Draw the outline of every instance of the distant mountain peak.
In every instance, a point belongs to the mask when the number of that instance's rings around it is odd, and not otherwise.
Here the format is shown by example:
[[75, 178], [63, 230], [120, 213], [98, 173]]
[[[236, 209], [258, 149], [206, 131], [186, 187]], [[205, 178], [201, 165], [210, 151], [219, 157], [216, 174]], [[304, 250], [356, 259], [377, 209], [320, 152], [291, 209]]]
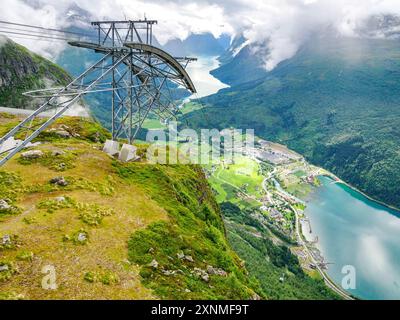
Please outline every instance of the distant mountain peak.
[[75, 3], [72, 3], [68, 8], [66, 12], [67, 22], [72, 24], [76, 24], [79, 26], [88, 26], [91, 20], [92, 21], [93, 19], [91, 13], [86, 10], [85, 10], [80, 7]]

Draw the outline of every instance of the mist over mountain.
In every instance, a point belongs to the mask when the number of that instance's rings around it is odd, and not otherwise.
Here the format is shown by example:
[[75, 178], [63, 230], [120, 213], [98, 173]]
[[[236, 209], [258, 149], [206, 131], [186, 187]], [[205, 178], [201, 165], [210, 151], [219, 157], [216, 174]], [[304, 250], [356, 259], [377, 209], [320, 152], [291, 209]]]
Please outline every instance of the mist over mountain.
[[233, 47], [220, 57], [221, 66], [210, 73], [223, 82], [232, 86], [259, 79], [265, 76], [267, 72], [263, 65], [263, 56], [261, 56], [259, 52], [255, 52], [250, 45], [246, 45], [242, 48], [238, 48], [237, 52], [235, 52], [235, 47]]
[[361, 26], [356, 29], [356, 34], [362, 37], [383, 38], [387, 38], [398, 39], [400, 36], [400, 16], [394, 15], [380, 14], [382, 15], [374, 15], [365, 20]]
[[208, 33], [202, 34], [193, 34], [184, 40], [176, 39], [169, 40], [166, 44], [162, 46], [166, 51], [173, 55], [178, 56], [187, 56], [191, 55], [206, 56], [218, 56], [224, 53], [227, 48], [227, 43], [229, 43], [230, 38], [225, 36], [221, 38], [216, 39], [212, 34]]
[[[268, 71], [265, 66], [265, 58], [271, 54], [270, 47], [272, 43], [252, 43], [248, 41], [244, 35], [241, 33], [234, 37], [230, 46], [219, 58], [222, 66], [212, 71], [213, 75], [222, 81], [232, 86], [259, 79], [267, 75]], [[355, 27], [353, 36], [348, 38], [377, 39], [400, 39], [400, 16], [387, 14], [379, 14], [370, 16]], [[313, 41], [313, 39], [322, 37], [334, 39], [343, 37], [344, 36], [331, 25], [326, 25], [320, 30], [310, 35], [308, 43]], [[300, 50], [308, 44], [306, 44], [299, 47]]]

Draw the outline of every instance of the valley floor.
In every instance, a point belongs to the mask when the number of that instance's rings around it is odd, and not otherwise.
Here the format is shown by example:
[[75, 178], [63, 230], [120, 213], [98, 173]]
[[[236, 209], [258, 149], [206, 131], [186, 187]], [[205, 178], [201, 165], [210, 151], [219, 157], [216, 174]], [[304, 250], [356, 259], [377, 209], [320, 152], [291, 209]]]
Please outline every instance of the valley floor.
[[[216, 192], [216, 196], [219, 203], [232, 203], [244, 210], [249, 209], [259, 213], [258, 219], [274, 231], [271, 237], [276, 244], [285, 244], [290, 246], [292, 252], [298, 257], [302, 267], [310, 276], [323, 279], [330, 288], [345, 299], [353, 299], [350, 295], [332, 281], [326, 273], [328, 266], [320, 252], [317, 248], [318, 238], [313, 238], [310, 222], [304, 213], [306, 206], [305, 200], [308, 194], [319, 185], [318, 176], [323, 175], [334, 176], [325, 170], [308, 164], [303, 157], [281, 145], [259, 139], [254, 149], [248, 150], [243, 155], [243, 150], [238, 150], [233, 162], [222, 161], [220, 165], [205, 166], [205, 169], [210, 182]], [[263, 236], [254, 231], [252, 235], [259, 238]]]

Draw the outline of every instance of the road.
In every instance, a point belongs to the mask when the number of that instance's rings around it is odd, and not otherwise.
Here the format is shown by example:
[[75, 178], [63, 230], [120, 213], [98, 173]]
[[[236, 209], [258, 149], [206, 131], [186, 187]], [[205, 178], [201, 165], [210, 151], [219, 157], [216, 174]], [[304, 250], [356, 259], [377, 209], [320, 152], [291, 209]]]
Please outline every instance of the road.
[[329, 287], [343, 298], [346, 300], [356, 300], [351, 296], [346, 292], [346, 291], [335, 284], [326, 274], [324, 270], [320, 267], [318, 263], [313, 256], [307, 245], [303, 240], [300, 229], [300, 223], [299, 221], [300, 219], [298, 211], [292, 206], [290, 206], [294, 213], [295, 213], [296, 219], [295, 227], [296, 231], [296, 235], [298, 239], [298, 243], [302, 246], [314, 265], [315, 265], [320, 274], [323, 278], [327, 286]]
[[268, 198], [270, 203], [273, 203], [271, 204], [275, 205], [275, 201], [274, 201], [272, 196], [267, 187], [266, 188], [266, 183], [270, 180], [275, 173], [276, 172], [276, 168], [274, 168], [274, 170], [270, 172], [267, 178], [266, 176], [262, 183], [262, 187]]
[[[295, 222], [296, 236], [298, 240], [298, 243], [302, 246], [312, 262], [316, 267], [318, 271], [323, 278], [326, 284], [330, 288], [344, 299], [347, 300], [354, 300], [354, 298], [348, 294], [348, 293], [333, 282], [326, 274], [324, 270], [320, 267], [318, 263], [315, 259], [307, 245], [303, 239], [301, 234], [300, 221], [300, 217], [299, 213], [296, 208], [290, 205], [291, 210], [295, 213], [296, 220]], [[270, 194], [266, 186], [266, 182], [273, 177], [275, 172], [275, 168], [269, 175], [269, 176], [264, 179], [262, 186], [265, 191], [270, 198]]]

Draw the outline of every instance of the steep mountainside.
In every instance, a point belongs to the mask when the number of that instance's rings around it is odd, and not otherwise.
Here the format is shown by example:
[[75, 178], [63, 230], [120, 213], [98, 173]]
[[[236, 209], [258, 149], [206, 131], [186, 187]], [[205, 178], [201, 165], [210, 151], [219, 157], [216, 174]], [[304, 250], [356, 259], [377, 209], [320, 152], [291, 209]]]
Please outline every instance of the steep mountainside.
[[[238, 128], [254, 128], [257, 135], [280, 142], [303, 154], [313, 162], [328, 169], [372, 196], [387, 203], [400, 207], [400, 147], [399, 143], [400, 129], [400, 45], [398, 40], [358, 39], [331, 37], [316, 38], [303, 47], [295, 57], [282, 63], [261, 79], [230, 88], [204, 100], [208, 107], [207, 112], [212, 126], [223, 128], [234, 126]], [[200, 126], [204, 121], [203, 113], [198, 111], [192, 114], [191, 121], [193, 126]]]
[[71, 79], [67, 73], [58, 66], [47, 60], [29, 51], [22, 46], [3, 36], [0, 36], [0, 106], [6, 107], [21, 108], [28, 109], [34, 106], [34, 101], [30, 98], [22, 96], [22, 92], [30, 90], [39, 89], [52, 86], [56, 87], [67, 84]]
[[250, 46], [244, 46], [236, 55], [232, 56], [223, 56], [220, 60], [222, 64], [220, 67], [212, 71], [211, 74], [223, 82], [232, 86], [238, 85], [246, 82], [250, 82], [261, 78], [265, 76], [266, 72], [263, 66], [263, 60], [262, 53], [258, 54], [254, 54]]

